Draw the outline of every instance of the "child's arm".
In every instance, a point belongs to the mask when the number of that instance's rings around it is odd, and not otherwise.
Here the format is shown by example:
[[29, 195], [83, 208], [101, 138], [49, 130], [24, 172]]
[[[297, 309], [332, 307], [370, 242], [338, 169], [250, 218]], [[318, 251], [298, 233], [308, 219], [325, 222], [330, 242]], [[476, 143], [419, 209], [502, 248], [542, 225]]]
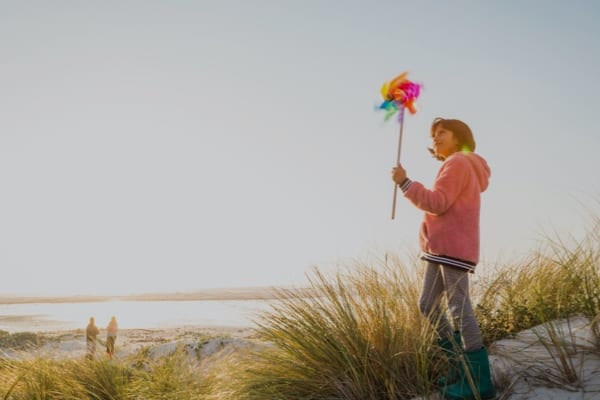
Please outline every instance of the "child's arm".
[[444, 214], [452, 205], [460, 194], [464, 187], [466, 178], [469, 172], [470, 167], [467, 160], [459, 156], [455, 156], [445, 162], [440, 169], [431, 191], [418, 182], [414, 182], [409, 179], [402, 184], [401, 188], [405, 196], [418, 208], [426, 212], [437, 215]]

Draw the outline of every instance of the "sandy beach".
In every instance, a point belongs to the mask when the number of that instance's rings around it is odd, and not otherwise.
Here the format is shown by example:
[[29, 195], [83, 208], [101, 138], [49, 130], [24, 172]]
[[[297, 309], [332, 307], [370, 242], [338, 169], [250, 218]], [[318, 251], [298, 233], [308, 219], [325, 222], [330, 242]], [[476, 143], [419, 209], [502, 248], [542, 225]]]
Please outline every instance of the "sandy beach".
[[[218, 328], [214, 327], [200, 328], [181, 327], [169, 329], [123, 329], [118, 332], [115, 349], [115, 358], [125, 358], [133, 355], [143, 350], [148, 350], [151, 355], [158, 356], [165, 356], [182, 346], [186, 349], [197, 353], [203, 357], [209, 356], [226, 349], [230, 351], [240, 348], [247, 348], [259, 345], [255, 330], [248, 328]], [[26, 348], [13, 349], [9, 348], [0, 348], [0, 356], [12, 359], [46, 358], [51, 359], [77, 359], [86, 357], [86, 343], [85, 332], [82, 328], [78, 330], [44, 332], [39, 334], [39, 345], [31, 345]], [[107, 357], [104, 346], [106, 333], [101, 330], [95, 356], [96, 358]]]
[[[115, 357], [124, 358], [133, 355], [142, 350], [148, 350], [152, 353], [165, 355], [174, 350], [179, 346], [183, 346], [207, 356], [225, 350], [232, 351], [237, 348], [246, 348], [257, 344], [256, 331], [244, 320], [239, 326], [212, 324], [181, 324], [181, 326], [119, 329], [115, 349]], [[81, 328], [69, 329], [58, 324], [56, 329], [42, 329], [44, 315], [0, 315], [0, 319], [5, 330], [13, 333], [26, 332], [39, 343], [32, 343], [25, 348], [0, 347], [0, 356], [15, 359], [23, 359], [39, 357], [57, 359], [74, 359], [86, 357], [85, 327], [88, 319], [82, 319]], [[81, 304], [86, 307], [94, 303], [104, 303], [127, 302], [127, 304], [140, 304], [146, 302], [176, 302], [183, 306], [183, 302], [205, 301], [211, 304], [215, 302], [267, 300], [274, 298], [276, 288], [268, 287], [251, 287], [247, 288], [213, 289], [192, 292], [144, 294], [121, 296], [104, 296], [18, 297], [10, 296], [0, 297], [0, 304]], [[100, 329], [96, 353], [96, 357], [106, 357], [104, 342], [107, 337], [103, 322], [98, 325]], [[125, 323], [129, 322], [125, 314], [122, 319]]]

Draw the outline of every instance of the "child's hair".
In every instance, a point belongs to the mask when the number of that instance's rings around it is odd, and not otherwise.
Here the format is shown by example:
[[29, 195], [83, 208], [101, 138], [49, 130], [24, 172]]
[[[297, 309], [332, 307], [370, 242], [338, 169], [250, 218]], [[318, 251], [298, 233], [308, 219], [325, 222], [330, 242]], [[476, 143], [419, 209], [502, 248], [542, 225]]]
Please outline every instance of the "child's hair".
[[[459, 144], [460, 151], [473, 152], [475, 151], [476, 144], [471, 130], [467, 124], [457, 119], [446, 119], [438, 117], [433, 120], [430, 131], [432, 138], [435, 131], [439, 126], [453, 133]], [[444, 160], [444, 158], [435, 154], [435, 152], [432, 148], [428, 148], [429, 152], [436, 158], [439, 160]]]

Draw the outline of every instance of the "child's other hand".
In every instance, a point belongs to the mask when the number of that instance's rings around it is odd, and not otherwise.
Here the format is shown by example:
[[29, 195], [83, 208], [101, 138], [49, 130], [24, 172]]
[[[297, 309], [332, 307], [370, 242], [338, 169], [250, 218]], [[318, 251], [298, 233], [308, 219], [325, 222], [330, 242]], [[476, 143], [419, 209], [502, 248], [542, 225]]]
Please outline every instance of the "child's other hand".
[[401, 184], [407, 177], [406, 171], [400, 164], [393, 168], [391, 173], [392, 175], [392, 180], [397, 184]]

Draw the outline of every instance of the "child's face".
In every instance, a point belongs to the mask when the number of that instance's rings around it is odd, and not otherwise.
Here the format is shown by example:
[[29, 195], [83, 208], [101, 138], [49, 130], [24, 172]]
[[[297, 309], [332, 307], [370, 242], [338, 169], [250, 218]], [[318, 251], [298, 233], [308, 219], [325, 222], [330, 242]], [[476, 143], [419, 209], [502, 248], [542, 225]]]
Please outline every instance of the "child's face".
[[446, 129], [438, 125], [433, 132], [432, 136], [433, 148], [436, 154], [446, 158], [455, 152], [459, 150], [459, 145], [458, 141], [454, 136], [453, 132]]

